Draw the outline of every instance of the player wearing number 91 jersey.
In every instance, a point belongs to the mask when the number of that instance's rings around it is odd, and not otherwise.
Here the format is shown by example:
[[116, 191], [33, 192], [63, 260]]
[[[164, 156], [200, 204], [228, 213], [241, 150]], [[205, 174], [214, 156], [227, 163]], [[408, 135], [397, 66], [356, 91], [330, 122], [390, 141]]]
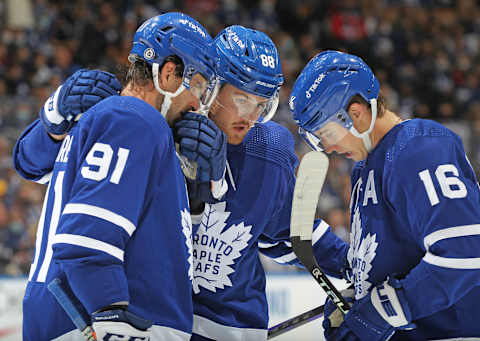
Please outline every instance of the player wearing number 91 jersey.
[[[69, 285], [72, 293], [79, 301], [99, 340], [113, 340], [112, 335], [119, 340], [159, 340], [186, 341], [190, 339], [193, 321], [192, 286], [192, 255], [191, 222], [185, 182], [175, 148], [171, 129], [167, 123], [177, 120], [184, 111], [199, 108], [215, 70], [201, 51], [212, 39], [201, 25], [189, 16], [179, 13], [168, 13], [147, 20], [137, 31], [121, 96], [95, 96], [110, 87], [98, 77], [105, 78], [101, 71], [86, 71], [94, 80], [71, 76], [47, 103], [41, 112], [43, 125], [37, 120], [20, 137], [14, 150], [14, 163], [18, 172], [25, 178], [49, 184], [38, 227], [35, 254], [23, 303], [23, 341], [82, 341], [83, 337], [46, 287], [56, 278]], [[66, 110], [93, 97], [77, 124], [68, 124], [71, 130], [59, 131], [62, 118], [71, 119]], [[54, 125], [58, 128], [52, 133], [49, 128]], [[63, 138], [61, 145], [53, 139]]]
[[66, 276], [73, 291], [89, 313], [115, 302], [129, 302], [128, 309], [140, 316], [162, 323], [164, 329], [176, 330], [170, 337], [185, 335], [181, 340], [188, 340], [191, 327], [191, 301], [191, 286], [188, 273], [191, 269], [187, 261], [191, 225], [183, 175], [178, 163], [170, 130], [162, 116], [146, 103], [132, 97], [114, 96], [105, 100], [85, 113], [80, 121], [62, 142], [51, 177], [37, 234], [37, 247], [24, 300], [24, 325], [29, 331], [38, 330], [34, 325], [42, 326], [45, 334], [37, 335], [38, 340], [49, 340], [59, 336], [70, 337], [77, 334], [71, 322], [47, 291], [46, 286], [53, 278]]
[[290, 99], [290, 107], [293, 116], [307, 142], [316, 150], [335, 151], [357, 161], [352, 174], [351, 219], [350, 247], [347, 258], [352, 269], [356, 300], [340, 325], [327, 317], [323, 323], [327, 340], [447, 340], [480, 337], [480, 192], [475, 174], [465, 154], [461, 139], [446, 127], [429, 120], [415, 119], [403, 121], [387, 108], [379, 89], [379, 83], [370, 68], [358, 57], [336, 51], [326, 51], [315, 56], [304, 69], [295, 83]]

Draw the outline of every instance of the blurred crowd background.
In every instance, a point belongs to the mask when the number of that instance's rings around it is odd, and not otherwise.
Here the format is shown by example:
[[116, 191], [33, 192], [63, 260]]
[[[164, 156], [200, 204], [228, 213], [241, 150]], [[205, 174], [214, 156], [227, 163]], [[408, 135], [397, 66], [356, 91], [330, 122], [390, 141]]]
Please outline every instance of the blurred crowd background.
[[[11, 153], [15, 141], [23, 129], [37, 117], [39, 108], [52, 91], [67, 77], [79, 68], [92, 67], [114, 72], [117, 65], [126, 63], [134, 32], [141, 22], [164, 11], [182, 11], [196, 18], [215, 36], [225, 26], [239, 24], [264, 31], [273, 39], [279, 50], [286, 81], [281, 93], [281, 102], [275, 120], [289, 128], [296, 139], [296, 149], [299, 159], [308, 149], [298, 136], [288, 111], [288, 96], [296, 77], [309, 59], [322, 50], [338, 49], [359, 55], [372, 67], [380, 81], [390, 109], [400, 114], [403, 118], [417, 117], [437, 119], [461, 135], [470, 159], [478, 175], [480, 168], [480, 78], [480, 1], [472, 0], [239, 0], [0, 0], [0, 274], [23, 275], [28, 273], [35, 243], [35, 233], [45, 188], [20, 179], [12, 168]], [[327, 183], [323, 190], [317, 213], [331, 224], [337, 234], [348, 241], [348, 212], [351, 162], [333, 156]], [[277, 269], [270, 263], [266, 263], [267, 269]]]

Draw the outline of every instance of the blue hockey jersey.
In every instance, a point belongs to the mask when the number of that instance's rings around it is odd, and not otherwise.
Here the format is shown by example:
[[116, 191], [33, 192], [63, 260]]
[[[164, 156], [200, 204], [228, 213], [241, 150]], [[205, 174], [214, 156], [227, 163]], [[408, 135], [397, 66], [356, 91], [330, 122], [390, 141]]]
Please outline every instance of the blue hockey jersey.
[[474, 172], [466, 156], [460, 138], [448, 129], [433, 121], [414, 119], [399, 124], [386, 134], [366, 160], [356, 164], [352, 174], [351, 231], [348, 257], [353, 273], [356, 299], [362, 298], [375, 286], [381, 283], [390, 275], [399, 276], [403, 285], [416, 329], [396, 332], [392, 340], [445, 340], [462, 337], [480, 337], [480, 239], [480, 192]]
[[[299, 262], [292, 250], [289, 238], [291, 204], [295, 182], [294, 172], [298, 161], [295, 155], [293, 138], [287, 129], [273, 122], [255, 125], [240, 145], [228, 145], [227, 159], [231, 170], [231, 179], [228, 175], [229, 188], [224, 201], [213, 205], [207, 205], [199, 225], [194, 225], [193, 247], [194, 263], [194, 333], [210, 339], [219, 340], [265, 340], [267, 335], [268, 319], [268, 310], [265, 289], [265, 275], [259, 256], [259, 250], [281, 264], [295, 264]], [[346, 261], [347, 245], [336, 237], [325, 222], [317, 220], [312, 240], [314, 244], [317, 259], [327, 272], [338, 275]]]
[[153, 107], [134, 97], [112, 96], [88, 110], [60, 145], [49, 138], [38, 121], [33, 123], [18, 141], [14, 153], [14, 164], [20, 174], [29, 179], [49, 184], [37, 231], [36, 247], [23, 304], [24, 340], [83, 340], [81, 335], [47, 289], [47, 285], [55, 276], [67, 280], [74, 293], [89, 313], [115, 302], [127, 301], [132, 312], [153, 322], [153, 339], [190, 340], [193, 310], [191, 295], [192, 285], [191, 222], [184, 178], [176, 154], [171, 131], [163, 117]]

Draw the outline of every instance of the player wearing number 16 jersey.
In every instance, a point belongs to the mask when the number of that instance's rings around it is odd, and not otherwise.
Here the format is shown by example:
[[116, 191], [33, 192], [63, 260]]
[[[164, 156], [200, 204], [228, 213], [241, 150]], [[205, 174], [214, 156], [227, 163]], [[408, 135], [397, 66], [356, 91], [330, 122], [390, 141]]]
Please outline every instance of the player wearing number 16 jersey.
[[[118, 97], [105, 92], [108, 76], [98, 71], [84, 71], [69, 78], [46, 103], [40, 114], [43, 125], [36, 120], [19, 139], [14, 152], [14, 162], [19, 173], [28, 179], [50, 182], [38, 227], [35, 254], [23, 303], [23, 341], [67, 340], [80, 341], [84, 338], [47, 289], [47, 285], [56, 277], [68, 283], [73, 293], [91, 318], [98, 339], [189, 341], [193, 323], [191, 225], [185, 181], [176, 152], [169, 124], [187, 110], [196, 110], [207, 97], [209, 80], [214, 79], [214, 68], [209, 66], [201, 51], [212, 39], [195, 19], [179, 13], [168, 13], [148, 20], [137, 30], [130, 59], [131, 64], [126, 77], [126, 86]], [[89, 97], [99, 102], [84, 113], [76, 125], [71, 121], [78, 103], [88, 102]], [[61, 147], [50, 139], [64, 136]]]
[[336, 51], [325, 51], [313, 58], [301, 73], [294, 86], [290, 99], [291, 112], [306, 140], [314, 149], [329, 153], [336, 152], [357, 161], [352, 174], [351, 221], [350, 247], [347, 258], [353, 271], [354, 301], [350, 311], [342, 319], [334, 318], [331, 301], [327, 303], [324, 327], [327, 340], [363, 340], [367, 341], [392, 340], [478, 340], [480, 336], [480, 212], [480, 192], [475, 174], [466, 156], [461, 140], [456, 134], [434, 121], [417, 119], [403, 121], [394, 113], [388, 110], [379, 90], [379, 82], [369, 67], [358, 57]]

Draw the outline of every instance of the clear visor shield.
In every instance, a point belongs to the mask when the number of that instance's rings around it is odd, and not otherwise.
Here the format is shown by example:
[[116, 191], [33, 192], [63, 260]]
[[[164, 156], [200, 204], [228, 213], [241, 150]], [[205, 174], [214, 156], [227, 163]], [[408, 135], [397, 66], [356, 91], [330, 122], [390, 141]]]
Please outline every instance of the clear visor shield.
[[279, 98], [278, 97], [278, 92], [270, 98], [266, 98], [254, 95], [241, 90], [231, 92], [231, 94], [227, 96], [219, 96], [215, 103], [224, 109], [231, 112], [253, 123], [264, 123], [270, 120], [277, 110]]
[[209, 78], [200, 73], [195, 71], [193, 67], [191, 67], [184, 73], [183, 80], [183, 85], [197, 98], [198, 98], [201, 106], [208, 109], [212, 103], [218, 91], [219, 83], [218, 78], [213, 75]]
[[353, 123], [347, 113], [342, 110], [325, 121], [317, 130], [310, 132], [300, 127], [299, 129], [299, 133], [308, 145], [314, 150], [319, 151], [323, 151], [334, 145], [339, 143], [351, 130], [353, 126]]

